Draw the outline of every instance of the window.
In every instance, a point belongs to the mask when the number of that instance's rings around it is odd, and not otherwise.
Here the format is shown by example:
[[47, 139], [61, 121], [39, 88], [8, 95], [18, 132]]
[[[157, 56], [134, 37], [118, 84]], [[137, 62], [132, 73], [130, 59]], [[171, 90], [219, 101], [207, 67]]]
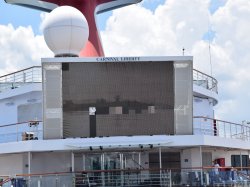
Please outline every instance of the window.
[[231, 155], [231, 166], [234, 167], [241, 167], [241, 161], [240, 156], [242, 156], [242, 167], [248, 167], [249, 160], [248, 155]]

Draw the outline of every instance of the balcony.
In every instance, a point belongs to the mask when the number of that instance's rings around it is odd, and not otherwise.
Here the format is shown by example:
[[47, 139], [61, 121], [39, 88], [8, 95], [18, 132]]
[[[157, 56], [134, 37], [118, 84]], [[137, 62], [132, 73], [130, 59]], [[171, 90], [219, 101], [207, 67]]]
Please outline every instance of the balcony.
[[35, 83], [40, 83], [42, 82], [41, 67], [39, 66], [35, 66], [15, 72], [2, 76], [0, 76], [0, 92], [4, 92], [6, 90], [14, 89], [27, 85]]
[[218, 83], [216, 79], [208, 75], [197, 70], [193, 69], [193, 84], [199, 86], [200, 86], [208, 90], [210, 90], [216, 93], [218, 93]]
[[41, 121], [29, 121], [25, 122], [10, 124], [0, 126], [0, 143], [15, 142], [21, 141], [36, 140], [40, 140], [43, 138], [42, 123]]
[[194, 133], [195, 135], [199, 134], [204, 135], [208, 135], [221, 137], [235, 139], [239, 139], [245, 141], [250, 141], [250, 125], [246, 124], [240, 124], [221, 120], [200, 116], [196, 116], [194, 117], [193, 118], [193, 122], [194, 126], [193, 127]]
[[236, 170], [241, 168], [233, 169], [225, 167], [216, 175], [212, 167], [201, 167], [199, 168], [191, 168], [169, 169], [158, 169], [154, 170], [150, 169], [144, 169], [128, 170], [124, 169], [108, 170], [102, 170], [74, 172], [43, 173], [37, 174], [20, 174], [13, 178], [7, 176], [3, 176], [0, 185], [4, 187], [11, 186], [11, 184], [20, 184], [26, 186], [39, 186], [43, 187], [52, 186], [107, 186], [112, 187], [125, 186], [123, 187], [140, 186], [148, 187], [157, 186], [178, 186], [176, 187], [183, 186], [230, 186], [244, 187], [250, 185], [249, 172], [249, 168], [244, 168], [244, 170]]

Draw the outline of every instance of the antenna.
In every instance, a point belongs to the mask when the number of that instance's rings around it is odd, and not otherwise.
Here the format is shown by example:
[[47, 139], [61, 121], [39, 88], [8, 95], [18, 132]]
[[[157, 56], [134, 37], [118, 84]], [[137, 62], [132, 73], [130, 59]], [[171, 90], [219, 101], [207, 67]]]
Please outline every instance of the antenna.
[[212, 62], [211, 47], [211, 38], [210, 34], [211, 28], [210, 21], [208, 24], [208, 40], [209, 54], [210, 69], [210, 75], [213, 76], [212, 71]]
[[212, 72], [212, 65], [211, 52], [211, 48], [210, 39], [209, 42], [209, 57], [210, 65], [210, 69], [211, 77], [213, 75]]

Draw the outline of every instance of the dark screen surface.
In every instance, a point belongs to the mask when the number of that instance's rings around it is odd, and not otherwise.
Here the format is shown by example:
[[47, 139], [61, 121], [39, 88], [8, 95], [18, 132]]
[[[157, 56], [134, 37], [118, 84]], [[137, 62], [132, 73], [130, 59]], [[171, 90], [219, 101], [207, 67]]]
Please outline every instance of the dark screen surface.
[[147, 135], [174, 134], [174, 71], [173, 62], [106, 62], [101, 63], [95, 62], [87, 63], [62, 63], [62, 85], [63, 107], [63, 134], [64, 138], [71, 137], [120, 136], [139, 135]]

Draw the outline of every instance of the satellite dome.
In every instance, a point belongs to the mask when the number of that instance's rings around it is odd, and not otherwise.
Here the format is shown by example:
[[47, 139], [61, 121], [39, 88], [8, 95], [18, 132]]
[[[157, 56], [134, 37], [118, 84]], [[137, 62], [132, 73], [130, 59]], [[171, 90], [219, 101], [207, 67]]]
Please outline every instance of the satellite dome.
[[89, 34], [89, 29], [87, 21], [83, 14], [75, 8], [70, 6], [61, 6], [54, 9], [45, 19], [43, 24], [43, 28], [44, 38], [48, 47], [55, 53], [55, 57], [70, 56], [79, 56], [80, 51], [84, 48], [85, 45], [88, 40]]

